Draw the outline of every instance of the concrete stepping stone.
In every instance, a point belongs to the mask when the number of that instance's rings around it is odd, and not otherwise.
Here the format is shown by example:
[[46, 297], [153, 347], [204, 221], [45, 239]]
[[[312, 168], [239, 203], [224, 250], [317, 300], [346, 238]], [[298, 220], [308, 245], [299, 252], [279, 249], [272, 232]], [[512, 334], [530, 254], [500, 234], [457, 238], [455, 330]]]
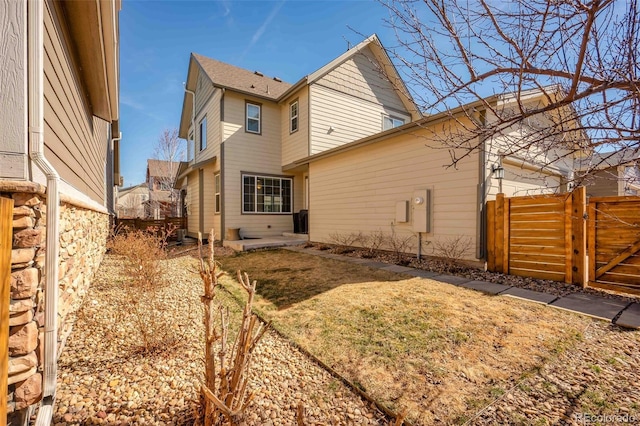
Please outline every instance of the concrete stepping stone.
[[628, 328], [640, 329], [640, 304], [636, 303], [632, 303], [620, 316], [615, 323], [617, 325]]
[[405, 273], [414, 269], [412, 268], [406, 267], [399, 265], [391, 265], [383, 267], [381, 269], [392, 272], [401, 273]]
[[423, 278], [432, 278], [438, 275], [438, 273], [424, 270], [416, 269], [412, 269], [411, 271], [407, 271], [406, 274], [416, 277]]
[[431, 278], [434, 280], [455, 285], [460, 285], [467, 282], [471, 281], [470, 279], [462, 277], [457, 276], [445, 275], [437, 275]]
[[488, 282], [482, 281], [475, 281], [475, 280], [460, 284], [461, 287], [469, 288], [486, 293], [491, 295], [495, 295], [509, 289], [511, 287], [506, 285]]
[[557, 297], [557, 296], [549, 294], [516, 287], [512, 287], [507, 290], [500, 294], [506, 296], [521, 299], [543, 304], [548, 304], [554, 301]]
[[609, 299], [595, 295], [575, 293], [561, 298], [548, 305], [566, 310], [585, 314], [597, 318], [611, 321], [615, 316], [627, 306], [627, 302]]

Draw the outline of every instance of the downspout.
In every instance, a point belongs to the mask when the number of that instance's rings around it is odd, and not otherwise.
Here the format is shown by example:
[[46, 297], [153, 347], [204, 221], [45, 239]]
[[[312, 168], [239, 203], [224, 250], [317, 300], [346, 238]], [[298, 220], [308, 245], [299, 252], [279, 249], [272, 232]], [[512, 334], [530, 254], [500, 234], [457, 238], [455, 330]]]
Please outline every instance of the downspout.
[[36, 421], [37, 426], [47, 426], [51, 423], [56, 386], [57, 364], [58, 275], [59, 239], [59, 175], [44, 155], [44, 49], [43, 39], [44, 23], [44, 3], [39, 0], [28, 0], [28, 105], [30, 158], [45, 175], [47, 180], [46, 199], [46, 242], [45, 265], [45, 304], [43, 397]]
[[[193, 159], [195, 159], [195, 138], [196, 134], [195, 123], [195, 92], [190, 90], [186, 88], [186, 82], [184, 90], [192, 96], [192, 111], [191, 126], [193, 130], [192, 146], [193, 154]], [[188, 158], [188, 162], [192, 160]], [[187, 137], [188, 135], [189, 131], [188, 133], [187, 131]], [[189, 153], [188, 151], [188, 155], [189, 157]], [[188, 150], [189, 152], [189, 147]]]

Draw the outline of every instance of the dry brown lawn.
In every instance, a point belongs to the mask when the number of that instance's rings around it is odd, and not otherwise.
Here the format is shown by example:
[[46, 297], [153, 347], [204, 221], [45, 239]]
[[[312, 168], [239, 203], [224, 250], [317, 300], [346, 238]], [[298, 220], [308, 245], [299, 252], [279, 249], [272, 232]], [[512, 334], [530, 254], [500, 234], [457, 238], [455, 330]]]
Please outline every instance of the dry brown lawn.
[[[408, 419], [417, 424], [460, 424], [547, 362], [578, 343], [593, 319], [510, 298], [486, 296], [480, 293], [427, 279], [414, 278], [338, 261], [283, 250], [247, 253], [219, 259], [223, 268], [231, 272], [241, 268], [258, 281], [259, 299], [256, 306], [276, 327], [374, 398], [396, 412], [406, 412]], [[240, 294], [231, 279], [226, 279], [230, 291]]]

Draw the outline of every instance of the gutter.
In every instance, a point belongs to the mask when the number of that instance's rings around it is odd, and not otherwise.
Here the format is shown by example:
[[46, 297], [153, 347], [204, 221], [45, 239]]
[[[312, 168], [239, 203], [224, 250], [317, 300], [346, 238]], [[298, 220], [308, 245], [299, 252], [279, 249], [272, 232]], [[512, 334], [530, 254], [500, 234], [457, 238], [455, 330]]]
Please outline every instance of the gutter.
[[55, 398], [57, 365], [58, 274], [59, 242], [59, 201], [60, 197], [58, 185], [60, 181], [59, 175], [44, 155], [44, 44], [43, 40], [44, 26], [44, 3], [39, 0], [28, 0], [28, 72], [28, 82], [29, 154], [31, 159], [45, 175], [47, 180], [46, 199], [46, 242], [45, 265], [45, 308], [43, 397], [36, 421], [36, 426], [47, 426], [51, 423]]
[[[195, 141], [196, 137], [195, 120], [195, 92], [186, 88], [186, 82], [185, 85], [185, 92], [191, 94], [192, 100], [192, 111], [191, 124], [193, 131], [192, 145], [193, 153], [193, 159], [195, 159]], [[188, 150], [187, 155], [187, 157], [189, 157], [189, 147], [186, 149]], [[187, 161], [192, 161], [190, 158], [187, 158]], [[187, 130], [187, 137], [189, 132]]]

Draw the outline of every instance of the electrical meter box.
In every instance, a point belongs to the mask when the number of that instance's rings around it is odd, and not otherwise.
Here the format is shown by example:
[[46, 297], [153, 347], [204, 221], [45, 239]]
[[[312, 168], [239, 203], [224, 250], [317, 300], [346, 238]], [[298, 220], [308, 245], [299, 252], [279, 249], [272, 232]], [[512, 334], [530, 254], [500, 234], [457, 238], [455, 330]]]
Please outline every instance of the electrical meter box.
[[418, 233], [427, 233], [431, 231], [430, 226], [431, 219], [430, 215], [431, 207], [431, 191], [428, 189], [421, 189], [419, 190], [414, 190], [412, 199], [411, 201], [413, 217], [412, 230]]

